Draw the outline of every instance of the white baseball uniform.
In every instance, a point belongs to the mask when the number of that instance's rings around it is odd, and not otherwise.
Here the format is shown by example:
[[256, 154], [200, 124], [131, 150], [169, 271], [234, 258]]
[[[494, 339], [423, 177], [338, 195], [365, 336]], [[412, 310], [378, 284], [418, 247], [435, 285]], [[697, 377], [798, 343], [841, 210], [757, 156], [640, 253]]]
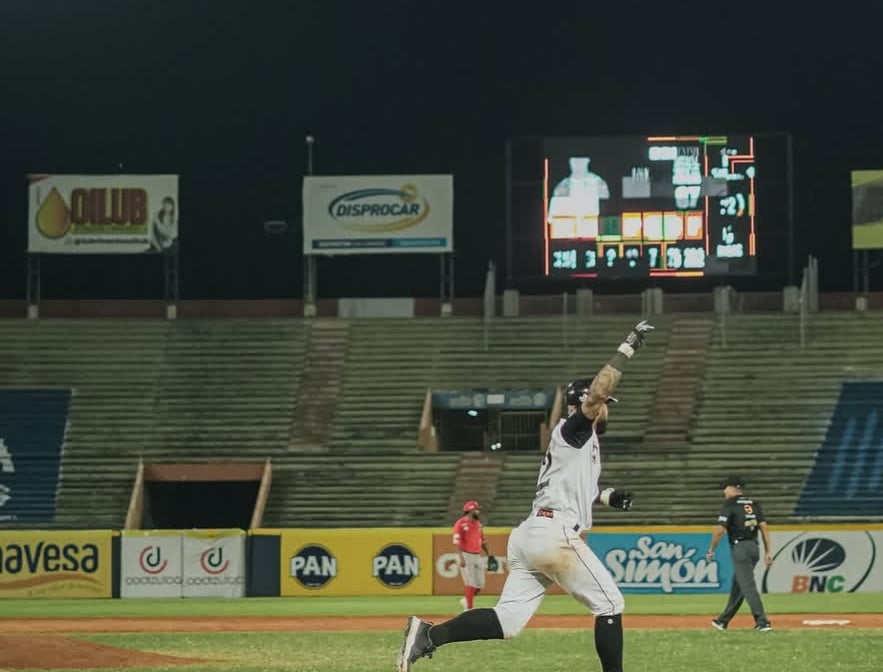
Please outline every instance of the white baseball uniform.
[[515, 637], [526, 625], [538, 608], [549, 586], [556, 583], [578, 601], [589, 607], [595, 616], [607, 616], [622, 613], [624, 606], [623, 596], [607, 569], [582, 538], [580, 533], [592, 527], [592, 506], [599, 494], [599, 479], [601, 471], [599, 441], [590, 420], [578, 409], [573, 415], [560, 421], [553, 431], [548, 449], [541, 465], [532, 512], [509, 536], [507, 554], [509, 573], [498, 603], [495, 608], [506, 639]]

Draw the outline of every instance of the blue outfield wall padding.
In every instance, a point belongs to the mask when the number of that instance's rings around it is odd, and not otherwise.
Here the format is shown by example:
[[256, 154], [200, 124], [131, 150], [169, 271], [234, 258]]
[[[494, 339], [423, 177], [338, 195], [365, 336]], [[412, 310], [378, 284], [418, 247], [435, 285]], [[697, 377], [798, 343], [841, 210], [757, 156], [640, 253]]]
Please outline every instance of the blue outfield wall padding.
[[280, 581], [281, 535], [249, 535], [247, 545], [247, 580], [246, 593], [247, 597], [279, 597], [281, 592]]

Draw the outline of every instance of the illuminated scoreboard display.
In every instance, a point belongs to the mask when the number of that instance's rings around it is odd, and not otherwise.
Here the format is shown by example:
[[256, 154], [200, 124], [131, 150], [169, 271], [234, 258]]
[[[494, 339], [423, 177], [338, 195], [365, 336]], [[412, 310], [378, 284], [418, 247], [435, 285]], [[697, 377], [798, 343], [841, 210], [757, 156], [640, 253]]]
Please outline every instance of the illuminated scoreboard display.
[[544, 270], [547, 277], [693, 277], [752, 274], [756, 273], [756, 175], [755, 137], [729, 136], [662, 136], [606, 138], [565, 138], [544, 140], [543, 205], [545, 253]]

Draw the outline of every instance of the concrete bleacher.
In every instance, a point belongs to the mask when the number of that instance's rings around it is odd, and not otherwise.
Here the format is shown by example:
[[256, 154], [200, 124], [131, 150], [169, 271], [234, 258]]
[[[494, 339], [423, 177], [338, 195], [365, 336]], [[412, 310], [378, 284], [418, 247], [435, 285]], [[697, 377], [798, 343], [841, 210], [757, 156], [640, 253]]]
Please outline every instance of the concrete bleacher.
[[[596, 506], [596, 524], [712, 524], [723, 499], [719, 481], [736, 471], [748, 480], [748, 489], [762, 500], [771, 522], [798, 522], [811, 514], [797, 509], [798, 499], [806, 487], [813, 501], [812, 517], [825, 518], [825, 511], [842, 519], [865, 519], [859, 499], [851, 506], [830, 500], [826, 510], [824, 497], [844, 497], [848, 491], [831, 493], [815, 490], [806, 482], [832, 419], [840, 387], [845, 380], [883, 380], [883, 314], [832, 313], [815, 315], [805, 335], [805, 347], [801, 348], [798, 318], [792, 315], [731, 315], [714, 329], [706, 356], [705, 369], [684, 450], [661, 454], [655, 447], [652, 418], [645, 418], [643, 438], [639, 444], [619, 436], [619, 408], [614, 408], [609, 434], [602, 438], [603, 464], [602, 485], [629, 488], [636, 493], [635, 507], [627, 514]], [[497, 489], [497, 506], [488, 516], [494, 525], [516, 524], [530, 508], [541, 456], [506, 455]], [[664, 395], [679, 384], [675, 374], [672, 380], [659, 381], [657, 404], [664, 403]], [[856, 493], [869, 491], [859, 483], [851, 484]], [[622, 387], [632, 380], [631, 370], [624, 375]], [[726, 328], [726, 348], [723, 343], [721, 330]]]
[[[555, 387], [579, 376], [593, 376], [607, 360], [635, 322], [633, 317], [600, 317], [570, 322], [567, 346], [564, 345], [560, 318], [516, 318], [495, 320], [489, 331], [489, 348], [485, 351], [482, 322], [475, 319], [354, 320], [351, 325], [351, 340], [331, 446], [338, 450], [351, 451], [380, 447], [412, 452], [416, 446], [417, 432], [426, 390], [502, 387]], [[616, 411], [626, 420], [621, 431], [641, 435], [652, 402], [660, 360], [651, 355], [637, 359], [618, 391], [624, 403]], [[667, 332], [664, 319], [654, 339], [664, 348]]]
[[730, 472], [739, 472], [748, 480], [748, 489], [764, 501], [767, 515], [775, 522], [798, 521], [795, 506], [831, 421], [842, 381], [883, 379], [883, 313], [820, 313], [813, 318], [801, 349], [798, 317], [786, 315], [736, 315], [726, 317], [727, 348], [721, 346], [719, 327], [709, 357], [696, 422], [690, 437], [690, 451], [686, 470], [697, 493], [672, 505], [672, 515], [685, 522], [707, 521], [721, 500], [717, 481]]
[[284, 453], [302, 359], [302, 322], [287, 320], [209, 320], [197, 321], [133, 320], [0, 320], [0, 378], [5, 386], [34, 387], [70, 387], [73, 391], [55, 527], [122, 527], [139, 456], [150, 462], [187, 462], [223, 458], [253, 461]]
[[[342, 361], [326, 421], [331, 428], [326, 446], [290, 443], [309, 342], [304, 320], [0, 320], [0, 384], [8, 386], [73, 388], [55, 527], [120, 527], [124, 519], [137, 458], [150, 462], [274, 459], [273, 485], [264, 522], [268, 526], [446, 525], [460, 453], [422, 454], [417, 449], [418, 427], [427, 389], [555, 387], [579, 376], [593, 377], [640, 316], [570, 318], [500, 318], [490, 326], [486, 350], [482, 320], [465, 318], [355, 319], [336, 338]], [[795, 508], [829, 426], [841, 384], [846, 380], [883, 380], [883, 314], [822, 313], [814, 316], [801, 349], [796, 315], [727, 315], [725, 348], [719, 323], [710, 334], [696, 399], [684, 423], [687, 433], [681, 443], [657, 442], [652, 417], [679, 383], [676, 363], [665, 355], [677, 323], [697, 316], [658, 315], [651, 344], [631, 361], [619, 387], [608, 433], [602, 438], [603, 486], [631, 488], [637, 496], [630, 514], [596, 507], [597, 524], [713, 523], [721, 500], [719, 481], [730, 471], [744, 474], [774, 523], [799, 520]], [[541, 457], [537, 452], [504, 452], [491, 510], [485, 510], [485, 523], [504, 526], [518, 523], [530, 509]]]
[[386, 453], [379, 451], [364, 454], [290, 455], [274, 465], [273, 486], [266, 514], [266, 522], [291, 527], [313, 528], [344, 527], [417, 527], [444, 524], [449, 495], [454, 483], [459, 457], [456, 453], [425, 455]]

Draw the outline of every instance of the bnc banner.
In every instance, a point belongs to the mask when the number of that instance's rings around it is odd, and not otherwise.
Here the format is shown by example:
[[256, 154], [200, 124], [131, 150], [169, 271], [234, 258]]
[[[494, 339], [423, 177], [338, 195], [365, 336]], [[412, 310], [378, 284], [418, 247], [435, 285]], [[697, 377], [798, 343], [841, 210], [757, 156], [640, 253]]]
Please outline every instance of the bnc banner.
[[182, 547], [180, 531], [127, 531], [122, 532], [121, 551], [121, 579], [120, 598], [182, 597]]
[[222, 597], [229, 598], [245, 596], [245, 533], [239, 529], [200, 531], [196, 530], [183, 532], [183, 597]]
[[883, 562], [879, 556], [883, 542], [883, 526], [870, 526], [866, 529], [845, 529], [833, 527], [829, 529], [801, 531], [771, 530], [774, 563], [768, 568], [760, 562], [755, 573], [758, 585], [763, 593], [811, 593], [878, 592], [883, 591]]
[[178, 175], [29, 175], [28, 251], [34, 253], [69, 254], [124, 254], [166, 252], [178, 239]]
[[453, 175], [412, 175], [408, 176], [312, 176], [304, 178], [303, 191], [304, 223], [304, 254], [440, 253], [453, 251]]

